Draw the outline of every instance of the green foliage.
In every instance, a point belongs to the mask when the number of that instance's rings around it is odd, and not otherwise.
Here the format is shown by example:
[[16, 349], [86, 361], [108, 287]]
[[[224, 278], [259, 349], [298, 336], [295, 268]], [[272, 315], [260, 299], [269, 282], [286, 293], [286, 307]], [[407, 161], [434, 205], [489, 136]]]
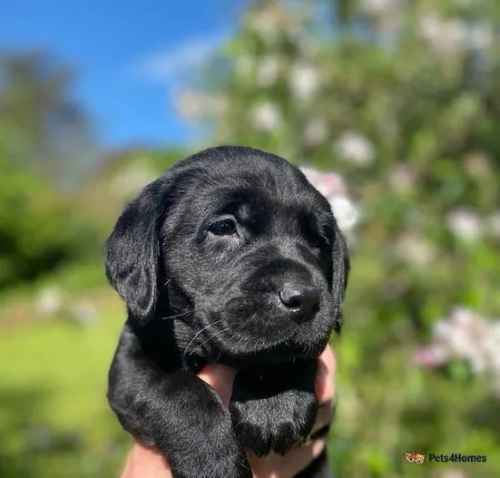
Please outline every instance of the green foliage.
[[0, 288], [16, 285], [17, 282], [34, 278], [53, 269], [63, 262], [84, 255], [87, 250], [95, 250], [96, 238], [90, 225], [82, 223], [72, 207], [70, 198], [57, 193], [46, 181], [9, 162], [0, 154], [0, 169], [2, 176], [2, 186], [0, 190], [0, 241], [1, 245], [0, 268]]

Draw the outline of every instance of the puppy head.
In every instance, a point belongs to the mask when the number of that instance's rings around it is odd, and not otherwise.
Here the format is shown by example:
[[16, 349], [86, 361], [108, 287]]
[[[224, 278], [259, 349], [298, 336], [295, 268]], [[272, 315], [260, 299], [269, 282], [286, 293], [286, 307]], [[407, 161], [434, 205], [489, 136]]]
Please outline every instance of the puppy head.
[[332, 328], [340, 325], [340, 310], [348, 272], [348, 258], [346, 246], [326, 199], [310, 185], [302, 173], [282, 158], [253, 149], [240, 147], [220, 147], [207, 150], [178, 163], [163, 176], [146, 187], [121, 215], [107, 243], [106, 273], [111, 283], [127, 303], [130, 321], [137, 326], [164, 317], [173, 319], [173, 329], [177, 344], [185, 353], [208, 357], [217, 355], [233, 359], [284, 360], [293, 356], [308, 357], [318, 355], [326, 344]]

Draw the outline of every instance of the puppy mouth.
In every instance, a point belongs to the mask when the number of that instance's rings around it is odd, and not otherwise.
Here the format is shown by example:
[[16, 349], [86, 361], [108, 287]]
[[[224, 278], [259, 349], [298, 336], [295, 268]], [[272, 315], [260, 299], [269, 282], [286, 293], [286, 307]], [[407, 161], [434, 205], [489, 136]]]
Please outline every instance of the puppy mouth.
[[205, 315], [203, 331], [199, 336], [205, 346], [203, 352], [209, 356], [226, 357], [239, 361], [262, 362], [283, 362], [310, 355], [312, 350], [317, 350], [317, 343], [325, 341], [325, 335], [322, 327], [312, 326], [314, 317], [298, 317], [294, 311], [285, 313], [277, 304], [262, 297], [256, 298], [247, 297], [231, 297], [220, 310]]
[[314, 340], [308, 339], [304, 341], [298, 337], [297, 330], [288, 334], [272, 338], [257, 338], [249, 336], [242, 336], [232, 333], [228, 335], [227, 340], [221, 340], [221, 335], [215, 333], [211, 341], [213, 347], [211, 356], [218, 362], [227, 364], [236, 368], [246, 368], [258, 365], [265, 366], [271, 364], [279, 364], [292, 363], [298, 359], [309, 359], [318, 357], [328, 342], [328, 336], [318, 337]]

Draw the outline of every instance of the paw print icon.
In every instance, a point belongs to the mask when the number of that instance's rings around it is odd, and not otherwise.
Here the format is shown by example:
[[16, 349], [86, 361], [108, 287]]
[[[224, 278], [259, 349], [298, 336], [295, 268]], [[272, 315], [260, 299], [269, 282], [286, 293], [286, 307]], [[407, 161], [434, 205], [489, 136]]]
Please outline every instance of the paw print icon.
[[410, 463], [420, 464], [424, 463], [425, 459], [425, 455], [424, 453], [416, 452], [405, 452], [404, 456], [405, 456], [406, 461]]

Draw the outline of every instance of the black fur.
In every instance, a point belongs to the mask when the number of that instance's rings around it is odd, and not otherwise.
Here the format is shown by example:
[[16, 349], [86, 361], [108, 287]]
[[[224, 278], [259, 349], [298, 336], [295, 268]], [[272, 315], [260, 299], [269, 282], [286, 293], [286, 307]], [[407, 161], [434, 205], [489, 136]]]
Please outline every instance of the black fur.
[[[127, 305], [128, 317], [109, 374], [109, 401], [124, 428], [144, 443], [156, 447], [167, 456], [176, 478], [202, 478], [251, 477], [243, 449], [248, 448], [263, 456], [273, 450], [282, 454], [309, 435], [318, 409], [314, 393], [317, 357], [326, 346], [331, 330], [340, 326], [341, 307], [348, 271], [348, 256], [345, 243], [325, 198], [310, 185], [302, 173], [282, 158], [255, 149], [228, 146], [209, 149], [180, 162], [147, 187], [126, 207], [107, 242], [106, 274]], [[222, 362], [238, 369], [229, 411], [224, 407], [214, 390], [194, 375], [206, 362]], [[299, 476], [319, 476], [325, 470], [324, 457], [319, 461]]]

